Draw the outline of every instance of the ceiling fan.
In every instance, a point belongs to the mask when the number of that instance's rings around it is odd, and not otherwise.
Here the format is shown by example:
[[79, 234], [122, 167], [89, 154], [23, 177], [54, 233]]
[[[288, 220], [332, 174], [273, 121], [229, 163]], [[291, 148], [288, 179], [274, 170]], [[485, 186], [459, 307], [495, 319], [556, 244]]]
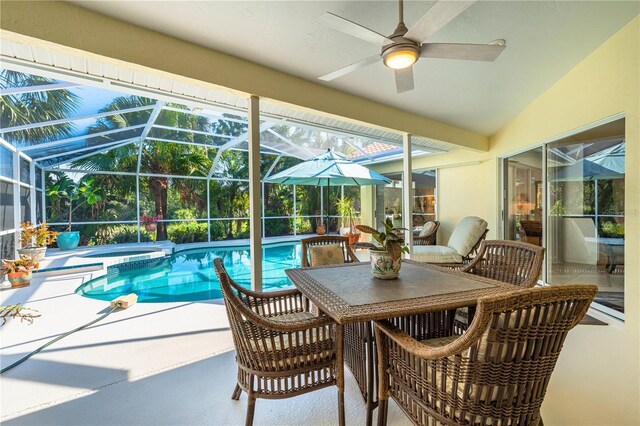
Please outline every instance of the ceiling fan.
[[321, 16], [320, 22], [334, 29], [375, 44], [382, 46], [380, 55], [374, 55], [320, 77], [321, 80], [330, 81], [377, 62], [381, 59], [386, 66], [394, 70], [397, 93], [402, 93], [414, 89], [414, 82], [412, 66], [420, 57], [425, 58], [457, 59], [493, 62], [506, 47], [504, 39], [496, 40], [488, 44], [428, 43], [423, 42], [459, 15], [476, 1], [439, 1], [424, 15], [417, 22], [411, 29], [407, 29], [403, 21], [403, 0], [399, 0], [399, 23], [393, 34], [386, 36], [356, 23], [329, 12]]

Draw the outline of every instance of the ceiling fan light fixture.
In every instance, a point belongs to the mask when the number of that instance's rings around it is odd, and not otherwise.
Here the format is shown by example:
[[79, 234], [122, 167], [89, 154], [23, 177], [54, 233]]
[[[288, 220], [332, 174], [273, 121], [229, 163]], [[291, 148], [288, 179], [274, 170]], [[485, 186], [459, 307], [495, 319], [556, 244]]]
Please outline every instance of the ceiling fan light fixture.
[[412, 49], [402, 49], [393, 51], [385, 55], [383, 59], [385, 65], [390, 68], [395, 69], [403, 69], [409, 67], [414, 64], [417, 60], [419, 56], [418, 52]]

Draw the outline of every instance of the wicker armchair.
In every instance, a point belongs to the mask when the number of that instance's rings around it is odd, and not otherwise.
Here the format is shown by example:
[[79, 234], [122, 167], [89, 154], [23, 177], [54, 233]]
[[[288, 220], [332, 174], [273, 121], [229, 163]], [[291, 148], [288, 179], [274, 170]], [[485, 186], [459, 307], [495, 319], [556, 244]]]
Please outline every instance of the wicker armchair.
[[420, 341], [386, 321], [376, 322], [375, 327], [379, 365], [379, 402], [378, 425], [386, 425], [388, 398], [392, 397], [413, 423], [420, 425], [541, 425], [540, 409], [550, 378], [568, 331], [580, 322], [597, 292], [595, 285], [567, 285], [517, 290], [503, 295], [484, 297], [479, 300], [477, 314], [467, 332], [462, 335]]
[[228, 276], [221, 259], [214, 259], [214, 265], [220, 284], [237, 353], [236, 360], [238, 367], [237, 384], [231, 398], [238, 401], [242, 391], [247, 393], [248, 401], [245, 425], [252, 425], [254, 416], [256, 398], [278, 399], [291, 397], [333, 385], [338, 386], [338, 402], [339, 424], [344, 426], [344, 380], [343, 371], [342, 328], [324, 316], [316, 316], [309, 312], [309, 303], [298, 290], [289, 290], [261, 293], [250, 291], [238, 285]]
[[336, 235], [325, 235], [327, 236], [322, 236], [307, 238], [301, 240], [302, 258], [301, 267], [307, 267], [312, 266], [309, 257], [309, 248], [313, 246], [336, 244], [340, 245], [344, 252], [345, 263], [358, 262], [357, 258], [349, 246], [349, 239], [350, 238]]
[[437, 232], [440, 225], [440, 221], [432, 221], [435, 225], [434, 229], [428, 234], [423, 236], [413, 236], [413, 242], [414, 246], [423, 245], [435, 245], [436, 243]]

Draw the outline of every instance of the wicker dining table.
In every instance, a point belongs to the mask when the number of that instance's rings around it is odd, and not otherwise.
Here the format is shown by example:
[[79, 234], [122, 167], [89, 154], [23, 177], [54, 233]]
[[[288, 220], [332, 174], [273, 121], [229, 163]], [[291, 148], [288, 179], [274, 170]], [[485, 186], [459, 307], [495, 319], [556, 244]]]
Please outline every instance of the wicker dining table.
[[380, 280], [372, 276], [369, 261], [330, 266], [289, 269], [284, 272], [301, 293], [322, 311], [340, 325], [347, 327], [358, 327], [358, 334], [364, 336], [361, 346], [354, 342], [349, 342], [342, 357], [354, 375], [366, 404], [367, 412], [366, 425], [372, 425], [372, 412], [377, 406], [376, 388], [377, 374], [372, 321], [434, 312], [453, 311], [458, 308], [475, 306], [480, 297], [512, 291], [514, 286], [506, 283], [410, 260], [403, 260], [400, 276], [393, 280]]

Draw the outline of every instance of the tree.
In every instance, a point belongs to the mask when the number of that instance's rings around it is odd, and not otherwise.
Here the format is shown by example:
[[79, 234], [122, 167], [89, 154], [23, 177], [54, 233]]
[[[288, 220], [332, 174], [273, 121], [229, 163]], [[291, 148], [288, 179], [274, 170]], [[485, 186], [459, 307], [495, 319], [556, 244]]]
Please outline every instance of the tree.
[[[207, 176], [210, 170], [216, 144], [224, 143], [226, 139], [176, 130], [153, 128], [149, 135], [153, 138], [210, 144], [212, 149], [201, 146], [159, 142], [147, 139], [141, 142], [140, 169], [151, 176], [140, 178], [140, 182], [145, 184], [153, 201], [155, 215], [159, 215], [166, 219], [168, 214], [168, 191], [170, 186], [177, 191], [182, 202], [196, 205], [203, 210], [206, 205], [206, 195], [197, 190], [197, 180], [172, 178], [167, 176]], [[132, 144], [73, 162], [71, 166], [94, 170], [135, 171], [137, 167], [139, 145]], [[246, 125], [231, 126], [222, 120], [212, 124], [207, 118], [179, 112], [164, 110], [157, 118], [156, 123], [168, 127], [206, 131], [234, 136], [246, 131]], [[149, 110], [132, 113], [112, 115], [100, 118], [90, 130], [90, 134], [113, 129], [124, 128], [147, 122], [150, 114]], [[115, 99], [100, 112], [113, 111], [155, 104], [153, 100], [137, 96], [124, 96]], [[166, 223], [158, 222], [156, 240], [163, 240], [167, 238]], [[226, 168], [226, 155], [220, 166]], [[117, 175], [110, 179], [119, 179]]]
[[[4, 128], [37, 123], [68, 118], [76, 111], [79, 104], [79, 97], [71, 91], [64, 89], [54, 90], [0, 96], [0, 127]], [[8, 142], [20, 144], [27, 142], [33, 144], [70, 137], [74, 126], [70, 123], [62, 123], [54, 126], [37, 127], [8, 133], [4, 136]], [[0, 71], [0, 88], [9, 88], [37, 86], [57, 83], [54, 80], [38, 76], [4, 69]]]

